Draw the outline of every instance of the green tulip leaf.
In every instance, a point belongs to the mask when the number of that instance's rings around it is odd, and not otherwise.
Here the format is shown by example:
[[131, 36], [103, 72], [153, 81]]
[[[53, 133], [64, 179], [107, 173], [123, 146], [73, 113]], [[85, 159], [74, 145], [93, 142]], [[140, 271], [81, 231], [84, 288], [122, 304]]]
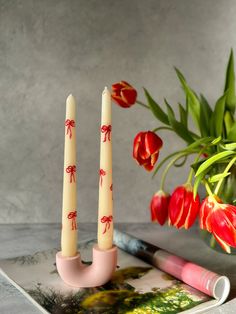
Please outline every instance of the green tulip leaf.
[[236, 122], [234, 122], [234, 123], [230, 130], [228, 134], [228, 137], [227, 137], [229, 140], [236, 141]]
[[188, 116], [187, 111], [179, 102], [179, 108], [180, 120], [183, 125], [187, 128], [188, 120]]
[[196, 174], [197, 172], [197, 171], [201, 164], [203, 164], [206, 160], [207, 159], [202, 159], [192, 164], [191, 165], [191, 166], [193, 169]]
[[220, 146], [225, 150], [235, 150], [236, 148], [236, 143], [234, 142], [235, 143], [230, 143], [223, 145]]
[[145, 95], [147, 99], [148, 105], [154, 115], [158, 120], [167, 125], [169, 125], [169, 122], [168, 117], [164, 111], [161, 108], [154, 100], [145, 88], [144, 89]]
[[224, 116], [224, 124], [226, 132], [226, 136], [228, 139], [228, 135], [230, 131], [230, 130], [232, 127], [234, 123], [234, 118], [231, 112], [227, 110], [226, 109]]
[[232, 173], [230, 172], [225, 172], [227, 173], [223, 173], [217, 174], [212, 176], [208, 179], [210, 183], [214, 183], [217, 182], [222, 179], [230, 175]]
[[218, 136], [218, 137], [214, 139], [211, 143], [213, 145], [215, 145], [219, 143], [219, 141], [220, 143], [222, 139], [221, 136]]
[[175, 120], [175, 115], [174, 111], [168, 102], [166, 98], [164, 98], [164, 101], [167, 107], [167, 112], [168, 118], [169, 120], [169, 116], [172, 116]]
[[201, 106], [199, 101], [196, 95], [193, 91], [187, 84], [185, 79], [181, 72], [176, 68], [175, 69], [175, 70], [185, 92], [187, 99], [187, 104], [189, 112], [190, 113], [195, 124], [198, 128], [201, 131], [204, 126], [202, 125], [201, 124], [201, 115], [200, 117]]
[[215, 137], [215, 125], [214, 118], [214, 114], [212, 114], [209, 120], [209, 129], [210, 135]]
[[206, 115], [209, 119], [209, 115], [210, 117], [212, 113], [213, 112], [208, 102], [203, 94], [200, 94], [200, 104], [201, 102], [202, 106], [203, 104], [206, 112]]
[[194, 140], [192, 136], [190, 134], [189, 130], [180, 122], [175, 119], [174, 111], [173, 110], [170, 106], [166, 100], [165, 101], [167, 107], [167, 111], [169, 122], [169, 123], [172, 127], [175, 132], [184, 140], [188, 143], [192, 143]]
[[203, 95], [200, 95], [200, 120], [202, 131], [201, 133], [205, 136], [209, 135], [210, 133], [210, 128], [209, 121], [211, 118], [212, 114], [212, 110], [207, 101]]
[[227, 157], [234, 154], [235, 155], [236, 153], [233, 151], [224, 151], [219, 153], [215, 155], [214, 155], [206, 160], [206, 161], [201, 164], [198, 169], [195, 176], [197, 177], [199, 175], [204, 171], [214, 164], [214, 163]]
[[224, 91], [228, 90], [228, 92], [226, 100], [226, 108], [232, 112], [233, 114], [235, 111], [236, 102], [235, 87], [235, 82], [234, 63], [234, 56], [232, 48], [231, 51], [227, 67], [226, 74], [225, 87]]
[[213, 111], [214, 129], [214, 133], [217, 137], [221, 135], [223, 130], [224, 113], [225, 109], [225, 105], [226, 97], [228, 92], [226, 92], [223, 96], [218, 99], [216, 103], [214, 113]]

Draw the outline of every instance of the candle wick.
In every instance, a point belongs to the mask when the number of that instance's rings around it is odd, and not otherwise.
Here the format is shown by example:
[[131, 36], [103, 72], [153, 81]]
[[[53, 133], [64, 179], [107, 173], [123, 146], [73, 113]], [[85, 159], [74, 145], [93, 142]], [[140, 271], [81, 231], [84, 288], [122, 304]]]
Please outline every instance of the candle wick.
[[66, 101], [67, 103], [73, 101], [75, 102], [75, 99], [73, 95], [72, 94], [68, 94], [70, 95], [68, 96]]
[[108, 93], [109, 93], [109, 90], [107, 86], [105, 86], [104, 89], [103, 94]]

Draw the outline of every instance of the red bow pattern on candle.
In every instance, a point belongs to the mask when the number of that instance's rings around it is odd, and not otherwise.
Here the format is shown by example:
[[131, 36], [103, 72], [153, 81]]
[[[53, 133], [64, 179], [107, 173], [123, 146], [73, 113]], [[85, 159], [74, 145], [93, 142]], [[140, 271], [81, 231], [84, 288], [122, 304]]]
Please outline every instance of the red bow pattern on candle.
[[71, 230], [77, 230], [77, 224], [76, 219], [77, 215], [77, 211], [73, 211], [69, 212], [69, 213], [67, 217], [70, 221], [71, 219]]
[[109, 216], [103, 216], [101, 219], [101, 223], [105, 223], [105, 228], [103, 232], [104, 235], [108, 229], [109, 231], [110, 227], [110, 223], [112, 222], [113, 218], [113, 216], [111, 215]]
[[66, 172], [70, 174], [70, 182], [71, 184], [74, 180], [75, 183], [75, 178], [76, 166], [74, 165], [70, 166], [69, 166], [66, 168]]
[[101, 130], [102, 133], [104, 133], [104, 138], [103, 142], [106, 142], [108, 138], [108, 142], [109, 141], [112, 139], [110, 138], [111, 134], [112, 126], [110, 125], [102, 125]]
[[65, 125], [67, 128], [67, 134], [66, 132], [67, 136], [69, 133], [69, 137], [71, 140], [72, 136], [72, 127], [75, 127], [75, 121], [73, 120], [68, 119], [65, 121]]
[[102, 187], [103, 180], [103, 176], [107, 175], [106, 174], [106, 171], [102, 169], [101, 168], [99, 172], [100, 178], [100, 184]]

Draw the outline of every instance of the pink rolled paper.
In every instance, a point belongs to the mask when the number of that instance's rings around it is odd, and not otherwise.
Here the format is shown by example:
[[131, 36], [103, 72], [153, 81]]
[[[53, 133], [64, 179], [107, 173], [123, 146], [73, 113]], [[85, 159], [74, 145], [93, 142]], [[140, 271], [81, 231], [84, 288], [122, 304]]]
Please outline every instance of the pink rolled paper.
[[217, 282], [222, 276], [219, 275], [202, 267], [188, 261], [187, 261], [180, 257], [171, 254], [160, 249], [154, 253], [153, 258], [153, 262], [152, 264], [161, 270], [169, 274], [195, 288], [211, 296], [217, 297], [214, 294], [214, 289]]
[[125, 251], [149, 263], [158, 268], [162, 271], [167, 273], [202, 292], [217, 299], [225, 300], [229, 293], [230, 287], [230, 283], [227, 277], [217, 274], [189, 261], [161, 249], [154, 245], [126, 234], [117, 230], [114, 230], [114, 244]]

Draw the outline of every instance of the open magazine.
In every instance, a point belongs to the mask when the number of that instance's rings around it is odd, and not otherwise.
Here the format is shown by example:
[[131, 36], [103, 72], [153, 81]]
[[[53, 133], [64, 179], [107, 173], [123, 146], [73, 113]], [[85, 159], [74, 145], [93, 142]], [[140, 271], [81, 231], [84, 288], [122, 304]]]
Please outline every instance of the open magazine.
[[[215, 297], [202, 292], [186, 284], [182, 281], [165, 272], [150, 265], [138, 258], [129, 254], [122, 250], [118, 251], [118, 263], [117, 270], [111, 280], [106, 284], [100, 287], [81, 289], [70, 287], [64, 284], [58, 275], [55, 263], [55, 256], [57, 249], [40, 252], [33, 255], [19, 257], [0, 261], [0, 267], [2, 270], [2, 278], [8, 282], [8, 286], [12, 285], [44, 313], [63, 314], [94, 314], [98, 313], [115, 314], [140, 314], [159, 313], [163, 314], [186, 313], [197, 313], [204, 312], [208, 309], [221, 303], [225, 300], [229, 292], [229, 280], [225, 277], [218, 277], [225, 279], [221, 280], [220, 286], [216, 287]], [[140, 241], [117, 231], [116, 230], [114, 239], [117, 246], [136, 254], [145, 247], [143, 243], [140, 250]], [[95, 240], [87, 240], [79, 245], [80, 252], [85, 263], [90, 263], [92, 251]], [[15, 289], [8, 289], [8, 292]], [[15, 292], [11, 297], [14, 298]], [[0, 303], [2, 297], [0, 294]], [[145, 249], [147, 253], [147, 245]]]
[[114, 234], [114, 243], [121, 249], [151, 264], [160, 270], [173, 276], [186, 284], [211, 297], [212, 299], [194, 308], [194, 310], [190, 313], [199, 313], [223, 303], [228, 297], [230, 290], [230, 280], [225, 276], [220, 275], [213, 272], [173, 254], [157, 247], [156, 246], [115, 229]]

